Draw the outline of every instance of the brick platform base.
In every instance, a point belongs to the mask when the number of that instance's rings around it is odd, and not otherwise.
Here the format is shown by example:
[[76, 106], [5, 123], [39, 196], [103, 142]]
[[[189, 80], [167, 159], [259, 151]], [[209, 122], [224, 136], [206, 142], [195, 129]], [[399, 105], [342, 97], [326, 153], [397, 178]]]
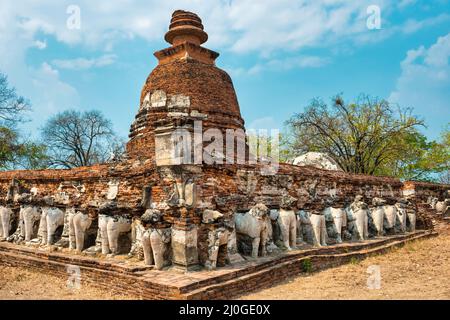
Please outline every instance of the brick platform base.
[[6, 243], [0, 243], [0, 265], [24, 267], [44, 272], [50, 272], [58, 276], [68, 277], [67, 269], [69, 265], [76, 265], [80, 267], [81, 275], [81, 283], [88, 283], [114, 292], [127, 293], [145, 299], [229, 299], [259, 289], [269, 287], [290, 277], [306, 271], [315, 271], [340, 265], [348, 262], [353, 259], [361, 259], [376, 253], [382, 253], [392, 248], [401, 246], [410, 241], [436, 236], [437, 232], [420, 230], [414, 233], [386, 237], [360, 242], [347, 243], [320, 248], [309, 248], [301, 250], [296, 250], [274, 257], [267, 257], [247, 261], [213, 271], [202, 271], [186, 273], [181, 273], [174, 270], [158, 271], [140, 264], [122, 259], [97, 259], [81, 255], [70, 255], [58, 252], [49, 252]]

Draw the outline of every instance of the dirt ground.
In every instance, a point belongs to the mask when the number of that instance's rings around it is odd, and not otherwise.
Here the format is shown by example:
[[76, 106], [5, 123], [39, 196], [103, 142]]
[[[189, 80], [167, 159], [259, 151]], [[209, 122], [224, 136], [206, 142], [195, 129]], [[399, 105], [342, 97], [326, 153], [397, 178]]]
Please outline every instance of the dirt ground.
[[136, 299], [132, 297], [113, 294], [105, 290], [101, 290], [91, 286], [83, 285], [78, 289], [69, 287], [67, 283], [68, 278], [64, 279], [45, 273], [40, 273], [21, 268], [0, 266], [0, 300], [125, 300]]
[[[410, 243], [399, 249], [395, 249], [386, 254], [371, 257], [361, 261], [311, 274], [297, 276], [281, 284], [240, 297], [239, 299], [450, 299], [450, 224], [439, 227], [440, 236], [433, 238]], [[50, 274], [44, 274], [24, 269], [0, 266], [0, 299], [100, 299], [104, 300], [117, 299], [134, 299], [135, 297], [117, 295], [89, 286], [84, 286], [79, 290], [67, 288], [67, 279], [59, 278]], [[381, 289], [368, 289], [367, 285], [368, 273], [368, 266], [379, 266], [381, 278]]]
[[[240, 297], [240, 299], [262, 299], [273, 300], [280, 299], [295, 300], [316, 299], [320, 300], [331, 299], [361, 299], [365, 300], [374, 299], [418, 299], [422, 300], [429, 299], [450, 299], [450, 225], [441, 225], [437, 229], [441, 234], [437, 237], [409, 243], [402, 248], [394, 249], [387, 254], [370, 257], [361, 261], [354, 261], [353, 263], [311, 274], [298, 276], [279, 285]], [[381, 278], [380, 289], [369, 289], [367, 283], [369, 275], [368, 270], [369, 266], [379, 266]]]

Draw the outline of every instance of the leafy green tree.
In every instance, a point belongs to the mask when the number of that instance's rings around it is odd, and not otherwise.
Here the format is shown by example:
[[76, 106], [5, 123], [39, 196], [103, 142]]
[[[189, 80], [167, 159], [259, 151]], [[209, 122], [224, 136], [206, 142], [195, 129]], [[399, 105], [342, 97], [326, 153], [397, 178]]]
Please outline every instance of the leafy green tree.
[[24, 114], [31, 109], [30, 104], [24, 97], [18, 95], [15, 89], [9, 85], [6, 75], [0, 73], [0, 170], [21, 169], [35, 169], [45, 166], [45, 146], [29, 141], [24, 140], [19, 134], [18, 125], [25, 121]]
[[306, 107], [305, 111], [294, 115], [287, 121], [288, 133], [284, 144], [293, 156], [311, 151], [326, 153], [335, 160], [342, 169], [347, 172], [361, 174], [380, 175], [403, 176], [411, 163], [419, 160], [426, 143], [425, 137], [419, 133], [418, 128], [424, 125], [423, 121], [412, 115], [411, 109], [404, 109], [392, 105], [385, 100], [371, 97], [367, 95], [361, 95], [353, 103], [345, 103], [341, 95], [336, 95], [329, 106], [320, 99], [313, 99], [310, 105]]
[[0, 168], [4, 170], [19, 169], [35, 169], [44, 168], [47, 159], [46, 148], [44, 145], [28, 141], [21, 141], [17, 131], [6, 127], [0, 127]]

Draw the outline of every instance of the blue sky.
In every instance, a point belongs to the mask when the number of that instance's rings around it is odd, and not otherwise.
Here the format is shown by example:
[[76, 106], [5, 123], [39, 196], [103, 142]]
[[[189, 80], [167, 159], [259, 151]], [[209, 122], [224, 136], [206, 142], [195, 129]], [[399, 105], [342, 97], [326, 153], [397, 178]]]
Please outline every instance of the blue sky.
[[[220, 0], [214, 1], [190, 0], [155, 1], [151, 0], [79, 1], [24, 0], [20, 1], [2, 0], [0, 4], [0, 70], [8, 75], [12, 85], [32, 102], [33, 110], [29, 115], [31, 121], [22, 128], [27, 135], [37, 136], [38, 130], [52, 114], [70, 108], [82, 110], [98, 109], [111, 119], [120, 136], [127, 137], [129, 127], [138, 108], [140, 91], [146, 78], [156, 64], [153, 52], [169, 46], [162, 39], [168, 27], [172, 10], [179, 9], [194, 11], [201, 16], [210, 39], [204, 46], [221, 53], [216, 63], [232, 76], [242, 112], [247, 128], [282, 128], [283, 122], [296, 112], [300, 112], [313, 97], [328, 99], [341, 91], [348, 101], [363, 92], [414, 108], [415, 114], [425, 119], [429, 127], [423, 131], [431, 138], [436, 138], [450, 119], [450, 0], [423, 1], [415, 0], [388, 1], [300, 0]], [[381, 29], [367, 29], [367, 8], [372, 5], [380, 7]], [[77, 5], [80, 10], [80, 29], [67, 28], [67, 7]]]

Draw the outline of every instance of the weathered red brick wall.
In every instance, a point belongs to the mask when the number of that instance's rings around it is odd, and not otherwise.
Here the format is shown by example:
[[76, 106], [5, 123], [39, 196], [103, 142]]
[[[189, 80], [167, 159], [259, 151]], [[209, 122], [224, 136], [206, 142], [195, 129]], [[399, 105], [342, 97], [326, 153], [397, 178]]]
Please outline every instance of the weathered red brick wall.
[[[363, 194], [369, 204], [373, 197], [381, 197], [393, 203], [402, 196], [403, 189], [411, 186], [410, 182], [404, 183], [394, 178], [347, 174], [343, 172], [322, 170], [311, 167], [303, 167], [281, 164], [277, 175], [262, 176], [260, 167], [244, 165], [240, 166], [232, 165], [208, 166], [204, 165], [202, 173], [197, 176], [198, 204], [197, 215], [201, 215], [201, 210], [206, 208], [219, 210], [229, 218], [234, 212], [248, 210], [258, 202], [262, 202], [271, 207], [279, 207], [282, 195], [287, 193], [298, 199], [297, 208], [301, 209], [319, 211], [328, 206], [325, 200], [334, 199], [333, 206], [344, 206], [353, 201], [356, 194]], [[152, 201], [156, 203], [167, 201], [173, 191], [173, 181], [148, 161], [144, 163], [129, 161], [113, 165], [102, 165], [65, 170], [12, 171], [0, 173], [0, 198], [4, 199], [12, 179], [18, 180], [25, 189], [37, 188], [40, 196], [55, 196], [62, 182], [66, 185], [62, 190], [68, 194], [73, 202], [75, 198], [76, 189], [69, 186], [71, 182], [84, 184], [85, 190], [75, 204], [79, 205], [105, 199], [108, 188], [108, 182], [116, 178], [119, 182], [117, 201], [125, 211], [143, 213], [143, 209], [136, 211], [142, 201], [142, 191], [145, 186], [152, 185]], [[450, 186], [437, 184], [413, 182], [418, 202], [425, 203], [429, 196], [444, 197]], [[167, 221], [172, 222], [171, 211], [166, 211]]]

